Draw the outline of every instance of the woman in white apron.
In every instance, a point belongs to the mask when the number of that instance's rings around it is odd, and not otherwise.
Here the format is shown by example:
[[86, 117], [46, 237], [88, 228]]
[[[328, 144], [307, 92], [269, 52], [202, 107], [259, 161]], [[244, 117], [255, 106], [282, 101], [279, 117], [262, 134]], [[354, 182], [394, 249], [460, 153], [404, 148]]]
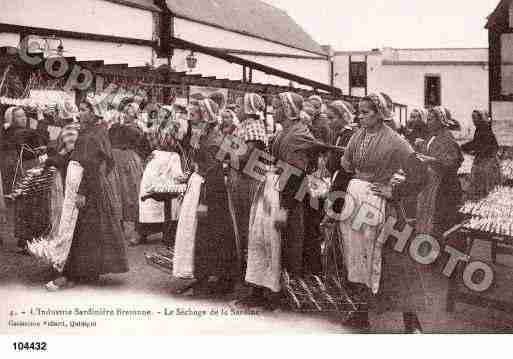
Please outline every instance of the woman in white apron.
[[[368, 312], [404, 312], [405, 330], [410, 331], [421, 329], [414, 314], [425, 307], [423, 288], [420, 284], [420, 275], [415, 264], [408, 254], [395, 252], [392, 248], [394, 241], [390, 240], [384, 245], [377, 240], [386, 220], [394, 215], [393, 201], [409, 193], [421, 190], [424, 180], [425, 168], [417, 159], [413, 150], [406, 140], [383, 122], [390, 116], [386, 100], [381, 95], [371, 94], [363, 99], [359, 105], [359, 117], [361, 128], [352, 137], [341, 160], [341, 165], [346, 172], [353, 173], [353, 178], [349, 183], [340, 223], [340, 227], [343, 238], [343, 248], [345, 264], [352, 289], [369, 303], [369, 311], [358, 312], [352, 322], [363, 328], [369, 328]], [[406, 181], [395, 187], [390, 186], [392, 177], [400, 168], [406, 172]], [[362, 220], [362, 210], [366, 210], [365, 220]]]

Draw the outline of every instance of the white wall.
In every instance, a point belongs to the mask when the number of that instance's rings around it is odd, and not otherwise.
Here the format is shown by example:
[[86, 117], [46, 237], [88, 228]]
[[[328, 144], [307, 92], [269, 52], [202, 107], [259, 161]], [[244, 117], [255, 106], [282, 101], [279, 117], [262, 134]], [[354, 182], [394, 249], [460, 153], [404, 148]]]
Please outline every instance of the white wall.
[[384, 48], [382, 51], [384, 60], [395, 61], [481, 61], [488, 62], [488, 48], [478, 48], [458, 49], [460, 48], [448, 49], [402, 49]]
[[[426, 75], [439, 75], [441, 79], [441, 87], [442, 105], [450, 109], [453, 115], [462, 125], [465, 129], [462, 135], [471, 136], [473, 129], [471, 118], [471, 114], [474, 109], [488, 109], [489, 94], [488, 77], [488, 67], [481, 65], [426, 65], [422, 64], [394, 65], [383, 65], [383, 58], [391, 59], [385, 54], [373, 54], [368, 56], [368, 92], [385, 92], [396, 102], [407, 105], [410, 113], [413, 108], [424, 107], [424, 83]], [[446, 54], [441, 55], [441, 50], [427, 51], [413, 51], [405, 54], [405, 50], [400, 51], [401, 55], [396, 61], [483, 61], [486, 52], [481, 49], [475, 50], [459, 50], [462, 55], [458, 58], [458, 50], [448, 50]], [[335, 85], [342, 88], [347, 94], [348, 84], [348, 54], [342, 54], [335, 57], [335, 72], [340, 74], [335, 78]], [[362, 90], [353, 90], [353, 95], [361, 95]]]
[[[98, 34], [148, 40], [152, 40], [154, 25], [152, 11], [129, 7], [102, 0], [76, 0], [72, 1], [52, 0], [16, 0], [12, 1], [0, 0], [2, 4], [2, 12], [0, 12], [0, 21], [10, 24]], [[155, 55], [151, 47], [108, 42], [92, 41], [62, 38], [66, 56], [73, 56], [80, 60], [104, 60], [106, 64], [126, 63], [130, 66], [142, 66], [155, 62]], [[17, 46], [19, 42], [19, 35], [2, 33], [0, 37], [0, 46]], [[62, 8], [64, 3], [66, 7], [66, 12], [56, 10]]]
[[55, 0], [0, 0], [0, 22], [18, 25], [56, 29], [63, 30], [115, 36], [148, 40], [152, 40], [153, 30], [153, 19], [151, 11], [126, 6], [102, 0], [75, 0], [71, 1]]
[[[204, 46], [231, 49], [304, 56], [318, 56], [314, 54], [256, 38], [181, 19], [175, 19], [175, 36]], [[330, 83], [329, 63], [327, 59], [308, 59], [289, 57], [256, 56], [252, 55], [234, 54], [236, 56], [285, 71], [326, 84]], [[242, 66], [234, 64], [202, 54], [196, 53], [198, 60], [197, 66], [193, 72], [208, 76], [215, 76], [219, 78], [227, 78], [233, 80], [242, 80]], [[288, 85], [290, 81], [267, 75], [257, 71], [253, 71], [253, 82], [260, 82], [281, 85]], [[175, 50], [172, 62], [177, 71], [188, 71], [185, 58], [191, 52], [187, 51]]]
[[200, 44], [204, 46], [242, 50], [269, 52], [288, 54], [311, 56], [315, 56], [319, 55], [310, 52], [296, 49], [261, 39], [225, 30], [215, 27], [179, 18], [174, 18], [174, 25], [175, 37]]

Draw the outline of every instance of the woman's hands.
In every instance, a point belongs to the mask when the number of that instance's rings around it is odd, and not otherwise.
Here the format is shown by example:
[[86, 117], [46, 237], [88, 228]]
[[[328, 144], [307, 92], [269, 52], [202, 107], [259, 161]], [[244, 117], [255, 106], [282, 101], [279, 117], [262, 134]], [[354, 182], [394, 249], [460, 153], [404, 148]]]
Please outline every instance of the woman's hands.
[[379, 184], [372, 184], [371, 186], [371, 190], [376, 196], [384, 198], [388, 200], [392, 199], [393, 197], [393, 189], [392, 185], [388, 184], [387, 185]]
[[427, 165], [436, 164], [440, 161], [437, 158], [429, 156], [419, 153], [417, 153], [416, 156], [420, 161], [429, 164]]

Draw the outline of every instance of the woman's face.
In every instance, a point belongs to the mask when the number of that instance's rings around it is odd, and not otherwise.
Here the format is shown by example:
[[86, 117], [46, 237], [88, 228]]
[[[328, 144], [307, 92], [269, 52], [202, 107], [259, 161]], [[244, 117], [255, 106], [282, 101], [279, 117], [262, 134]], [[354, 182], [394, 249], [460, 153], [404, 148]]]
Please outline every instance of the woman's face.
[[319, 100], [315, 99], [308, 100], [305, 104], [307, 103], [312, 106], [316, 113], [320, 113], [322, 109], [322, 104]]
[[27, 120], [26, 115], [24, 110], [20, 108], [20, 109], [15, 110], [13, 114], [13, 123], [14, 127], [23, 128], [25, 128], [27, 125]]
[[434, 111], [430, 111], [428, 115], [427, 123], [428, 129], [431, 132], [435, 132], [441, 129], [442, 128], [442, 124]]
[[76, 141], [77, 141], [78, 135], [79, 134], [70, 134], [63, 138], [64, 149], [65, 148], [67, 152], [74, 150]]
[[137, 118], [137, 111], [135, 107], [136, 106], [130, 105], [129, 104], [126, 108], [126, 114], [128, 119], [133, 119]]
[[382, 122], [382, 118], [379, 113], [375, 110], [374, 106], [368, 101], [361, 101], [359, 105], [359, 115], [360, 125], [364, 128], [371, 128], [377, 125]]
[[481, 118], [480, 114], [473, 112], [472, 116], [472, 120], [475, 126], [477, 126], [483, 123], [483, 122]]
[[407, 122], [407, 126], [408, 128], [412, 128], [416, 122], [421, 121], [421, 117], [419, 113], [417, 112], [412, 112]]
[[189, 113], [191, 124], [192, 125], [194, 126], [199, 124], [200, 122], [201, 124], [202, 117], [200, 109], [198, 106], [191, 106], [189, 112]]
[[95, 121], [95, 117], [90, 108], [86, 103], [81, 103], [79, 107], [79, 120], [80, 124], [84, 125], [88, 125], [94, 122]]
[[223, 123], [227, 123], [231, 124], [233, 122], [232, 119], [231, 115], [228, 113], [222, 113], [221, 118]]

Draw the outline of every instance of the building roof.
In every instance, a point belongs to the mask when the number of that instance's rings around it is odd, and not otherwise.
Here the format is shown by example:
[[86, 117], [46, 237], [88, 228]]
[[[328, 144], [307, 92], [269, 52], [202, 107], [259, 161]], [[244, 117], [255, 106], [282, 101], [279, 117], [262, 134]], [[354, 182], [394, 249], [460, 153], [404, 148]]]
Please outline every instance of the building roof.
[[485, 27], [486, 28], [488, 29], [498, 25], [504, 25], [504, 21], [506, 17], [505, 15], [508, 14], [509, 8], [511, 5], [512, 0], [501, 0], [498, 4], [494, 11], [489, 15], [487, 19], [487, 23]]
[[157, 6], [155, 5], [153, 0], [104, 0], [126, 6], [138, 8], [142, 9], [156, 12], [160, 12], [162, 10]]
[[320, 45], [284, 11], [262, 1], [257, 0], [166, 0], [168, 7], [175, 16], [194, 21], [199, 22], [263, 39], [291, 47], [318, 54], [326, 55]]

